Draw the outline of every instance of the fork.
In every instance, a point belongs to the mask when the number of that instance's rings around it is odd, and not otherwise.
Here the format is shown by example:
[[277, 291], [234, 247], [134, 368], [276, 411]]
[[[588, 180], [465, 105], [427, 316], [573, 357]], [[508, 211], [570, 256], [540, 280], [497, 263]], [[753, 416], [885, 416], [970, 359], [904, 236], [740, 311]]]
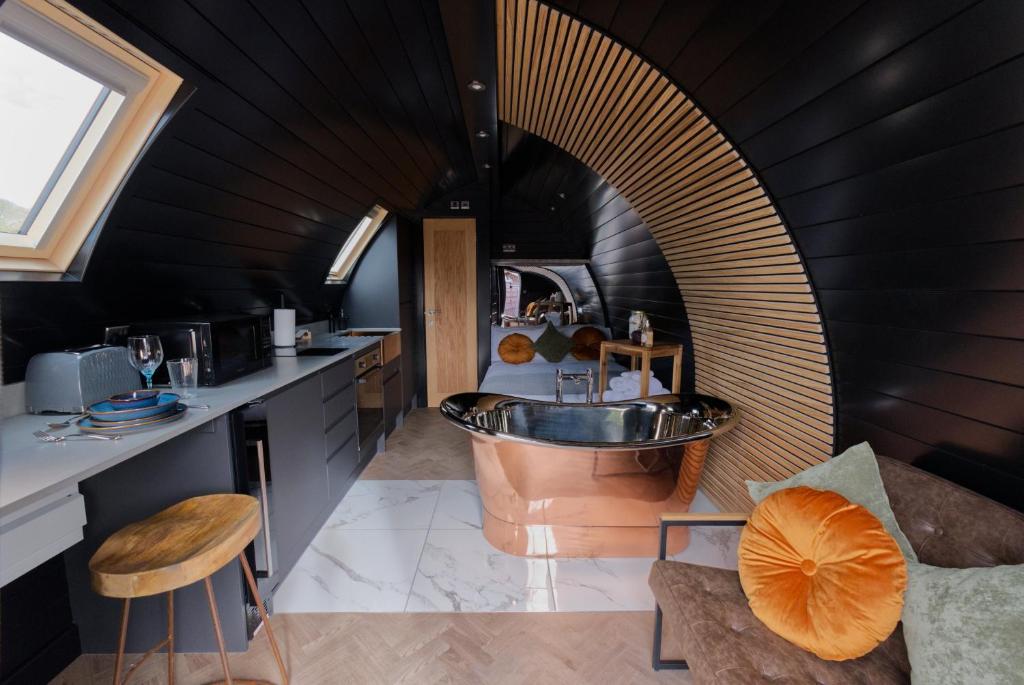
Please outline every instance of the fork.
[[88, 438], [102, 440], [119, 440], [122, 436], [119, 434], [105, 434], [105, 435], [89, 433], [77, 433], [65, 435], [55, 435], [42, 431], [35, 431], [32, 435], [45, 442], [62, 442], [70, 438]]
[[83, 413], [78, 415], [72, 416], [61, 422], [53, 422], [47, 424], [50, 430], [61, 430], [70, 426], [74, 422], [89, 415], [88, 413]]

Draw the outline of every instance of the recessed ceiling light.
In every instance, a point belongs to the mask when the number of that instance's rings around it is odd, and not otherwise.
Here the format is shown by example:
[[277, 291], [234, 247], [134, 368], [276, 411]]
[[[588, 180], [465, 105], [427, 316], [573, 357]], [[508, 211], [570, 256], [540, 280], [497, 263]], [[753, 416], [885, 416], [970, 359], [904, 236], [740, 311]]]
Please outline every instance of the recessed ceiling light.
[[476, 132], [475, 136], [478, 138], [484, 139], [488, 138], [490, 135], [489, 131], [484, 130], [480, 130]]
[[556, 207], [553, 205], [549, 208], [551, 212], [556, 211]]
[[482, 164], [482, 167], [485, 169], [489, 169], [491, 168], [491, 164], [487, 162], [486, 162]]
[[481, 92], [486, 89], [486, 85], [482, 82], [474, 79], [467, 84], [467, 87], [471, 90], [477, 92]]
[[559, 198], [564, 199], [566, 198], [566, 194], [563, 192], [559, 192], [558, 195]]

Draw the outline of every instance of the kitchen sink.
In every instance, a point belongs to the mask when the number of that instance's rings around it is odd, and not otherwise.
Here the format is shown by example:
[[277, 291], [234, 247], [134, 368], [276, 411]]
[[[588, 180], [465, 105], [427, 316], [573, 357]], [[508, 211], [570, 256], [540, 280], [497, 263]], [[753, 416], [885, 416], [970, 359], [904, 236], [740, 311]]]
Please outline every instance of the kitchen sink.
[[340, 338], [351, 337], [384, 337], [398, 332], [395, 331], [363, 330], [356, 331], [347, 331], [336, 335]]
[[296, 356], [333, 356], [345, 352], [347, 348], [341, 347], [309, 347], [296, 352]]

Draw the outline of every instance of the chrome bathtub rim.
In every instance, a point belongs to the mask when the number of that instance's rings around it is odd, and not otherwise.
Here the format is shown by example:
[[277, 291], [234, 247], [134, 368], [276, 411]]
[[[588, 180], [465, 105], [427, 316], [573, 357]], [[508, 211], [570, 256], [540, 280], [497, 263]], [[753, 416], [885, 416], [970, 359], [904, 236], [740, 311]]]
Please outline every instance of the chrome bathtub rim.
[[[457, 427], [473, 434], [539, 446], [579, 450], [632, 451], [679, 446], [712, 438], [731, 430], [739, 422], [739, 411], [732, 402], [718, 397], [696, 393], [667, 394], [640, 399], [624, 400], [612, 402], [596, 402], [589, 405], [578, 403], [560, 403], [492, 393], [472, 392], [452, 395], [442, 400], [439, 409], [443, 417]], [[612, 407], [628, 405], [641, 405], [647, 407], [662, 407], [667, 404], [682, 404], [684, 399], [704, 400], [727, 404], [730, 416], [713, 428], [682, 436], [629, 442], [588, 442], [537, 438], [499, 431], [478, 425], [467, 420], [458, 404], [476, 407], [485, 399], [495, 410], [506, 402], [526, 403], [538, 405], [579, 407]]]

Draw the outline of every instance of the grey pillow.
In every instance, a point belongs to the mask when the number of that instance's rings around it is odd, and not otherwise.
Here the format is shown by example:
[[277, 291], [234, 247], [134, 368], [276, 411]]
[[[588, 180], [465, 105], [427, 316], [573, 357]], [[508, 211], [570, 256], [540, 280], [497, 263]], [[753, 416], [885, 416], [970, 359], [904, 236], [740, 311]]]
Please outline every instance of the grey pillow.
[[911, 563], [908, 567], [908, 585], [902, 617], [904, 636], [912, 669], [911, 677], [914, 685], [962, 684], [981, 685], [999, 685], [1024, 682], [1024, 565], [961, 569], [949, 569]]
[[572, 341], [561, 333], [549, 322], [546, 329], [537, 339], [534, 343], [534, 350], [549, 362], [559, 362], [568, 354], [573, 345]]
[[917, 562], [917, 557], [909, 541], [899, 527], [883, 485], [874, 452], [868, 443], [864, 442], [849, 448], [842, 454], [822, 463], [809, 468], [785, 480], [776, 482], [764, 482], [746, 481], [750, 496], [756, 502], [779, 490], [801, 486], [805, 486], [820, 490], [834, 491], [854, 503], [864, 507], [877, 517], [885, 528], [893, 537], [908, 561]]

